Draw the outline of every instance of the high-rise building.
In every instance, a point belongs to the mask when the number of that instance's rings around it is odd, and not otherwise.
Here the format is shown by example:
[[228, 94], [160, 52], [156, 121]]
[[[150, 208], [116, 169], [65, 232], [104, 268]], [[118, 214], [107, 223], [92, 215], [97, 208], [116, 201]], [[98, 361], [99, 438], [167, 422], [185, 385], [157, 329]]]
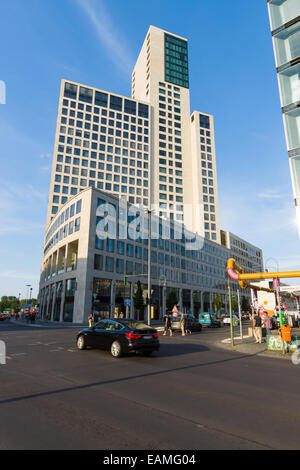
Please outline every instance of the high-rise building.
[[275, 56], [278, 78], [281, 102], [289, 159], [295, 203], [296, 207], [299, 230], [300, 232], [300, 0], [268, 0], [268, 6]]
[[188, 44], [186, 39], [150, 25], [132, 75], [132, 98], [149, 102], [154, 111], [152, 124], [153, 140], [153, 158], [152, 167], [153, 173], [152, 202], [159, 207], [160, 215], [168, 217], [177, 221], [182, 221], [192, 230], [202, 234], [205, 238], [220, 242], [220, 236], [215, 147], [213, 116], [206, 113], [194, 112], [191, 116], [190, 107]]
[[[201, 311], [213, 311], [213, 299], [218, 294], [224, 309], [228, 311], [226, 272], [226, 261], [235, 253], [233, 245], [221, 245], [213, 115], [198, 111], [190, 112], [190, 105], [187, 40], [151, 25], [132, 74], [132, 98], [68, 80], [62, 80], [60, 95], [41, 272], [39, 297], [42, 317], [56, 321], [85, 322], [92, 311], [102, 316], [113, 316], [119, 313], [134, 316], [134, 295], [137, 280], [141, 282], [145, 296], [151, 297], [153, 318], [161, 318], [166, 310], [167, 298], [172, 290], [176, 290], [180, 310], [197, 314]], [[135, 210], [146, 213], [140, 205], [153, 208], [154, 214], [150, 217], [151, 211], [145, 211], [152, 221], [150, 234], [142, 237], [144, 226], [135, 231], [136, 237], [131, 236], [130, 225], [136, 223]], [[198, 242], [192, 248], [189, 242], [194, 239]], [[232, 289], [236, 291], [237, 283], [232, 280]], [[147, 281], [150, 257], [149, 275], [150, 291]]]
[[88, 187], [96, 188], [126, 198], [131, 204], [142, 204], [147, 207], [150, 201], [151, 134], [150, 129], [151, 113], [149, 104], [95, 88], [85, 86], [75, 82], [62, 80], [59, 105], [48, 206], [47, 225], [60, 209], [69, 199]]
[[47, 224], [71, 197], [87, 187], [97, 188], [125, 198], [132, 204], [154, 205], [156, 214], [185, 224], [189, 229], [202, 235], [206, 238], [220, 243], [218, 196], [213, 115], [202, 112], [190, 113], [190, 103], [187, 40], [152, 26], [148, 32], [132, 75], [132, 98], [123, 96], [71, 81], [62, 80], [61, 86], [47, 218]]

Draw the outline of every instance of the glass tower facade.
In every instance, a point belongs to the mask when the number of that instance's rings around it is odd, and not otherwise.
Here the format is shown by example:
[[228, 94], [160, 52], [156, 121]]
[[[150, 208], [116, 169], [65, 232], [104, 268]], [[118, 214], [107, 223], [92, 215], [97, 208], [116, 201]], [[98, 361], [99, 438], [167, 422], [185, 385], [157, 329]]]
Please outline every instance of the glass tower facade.
[[181, 39], [166, 33], [165, 34], [165, 81], [187, 88], [189, 88], [189, 82], [188, 59], [188, 42]]
[[300, 231], [300, 0], [268, 0], [268, 4], [275, 56], [279, 84], [281, 103], [285, 128], [287, 145], [289, 156], [295, 202], [297, 209], [298, 226]]

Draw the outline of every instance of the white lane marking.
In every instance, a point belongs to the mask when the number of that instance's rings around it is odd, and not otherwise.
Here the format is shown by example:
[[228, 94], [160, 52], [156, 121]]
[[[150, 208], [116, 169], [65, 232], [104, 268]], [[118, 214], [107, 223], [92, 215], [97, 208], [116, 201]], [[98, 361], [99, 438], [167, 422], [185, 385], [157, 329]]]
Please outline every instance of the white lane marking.
[[25, 353], [15, 353], [10, 355], [13, 357], [22, 356], [26, 355], [26, 353]]

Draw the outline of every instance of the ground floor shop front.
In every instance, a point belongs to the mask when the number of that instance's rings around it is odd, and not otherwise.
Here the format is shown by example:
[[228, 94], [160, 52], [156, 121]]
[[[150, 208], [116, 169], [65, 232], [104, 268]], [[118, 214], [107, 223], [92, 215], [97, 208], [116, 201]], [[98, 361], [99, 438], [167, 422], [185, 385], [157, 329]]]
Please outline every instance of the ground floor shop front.
[[[147, 309], [148, 288], [144, 278], [140, 283], [141, 290], [137, 296], [138, 285], [136, 280], [129, 282], [122, 280], [94, 277], [90, 289], [80, 286], [81, 280], [76, 278], [60, 280], [52, 283], [41, 289], [39, 302], [41, 318], [49, 321], [85, 323], [91, 312], [95, 319], [104, 318], [133, 318], [144, 321], [148, 316]], [[218, 291], [204, 291], [168, 285], [162, 282], [151, 285], [151, 318], [157, 320], [162, 319], [165, 314], [176, 302], [179, 312], [195, 314], [196, 318], [200, 312], [214, 312], [214, 300], [217, 295], [221, 304], [221, 311], [228, 311], [228, 298], [227, 293]]]

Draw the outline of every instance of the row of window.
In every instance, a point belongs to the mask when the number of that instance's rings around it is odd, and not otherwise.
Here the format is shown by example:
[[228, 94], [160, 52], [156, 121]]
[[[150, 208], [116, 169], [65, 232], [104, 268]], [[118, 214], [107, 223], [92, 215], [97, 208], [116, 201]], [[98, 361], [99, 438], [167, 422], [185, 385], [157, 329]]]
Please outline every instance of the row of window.
[[80, 213], [82, 209], [82, 201], [81, 199], [74, 203], [64, 210], [61, 214], [52, 224], [46, 236], [45, 242], [47, 242], [52, 234], [55, 232], [58, 227], [66, 221], [73, 217], [76, 213], [76, 215]]
[[[132, 274], [139, 275], [143, 274], [147, 272], [147, 266], [141, 263], [125, 260], [119, 258], [115, 260], [113, 257], [106, 256], [100, 255], [95, 255], [94, 260], [94, 269], [96, 270], [108, 272], [113, 273], [132, 275]], [[166, 268], [164, 270], [164, 274], [167, 281], [173, 281], [187, 283], [194, 282], [203, 285], [203, 281], [201, 276], [187, 272], [187, 273]], [[151, 265], [151, 279], [157, 279], [158, 277], [159, 267]], [[216, 275], [222, 279], [225, 277], [221, 275], [221, 271]], [[214, 275], [214, 273], [209, 272], [210, 275]], [[215, 278], [214, 280], [215, 284], [217, 281]]]
[[64, 96], [73, 100], [77, 100], [87, 103], [106, 108], [110, 108], [112, 110], [119, 111], [128, 114], [137, 115], [140, 117], [149, 118], [149, 106], [145, 104], [139, 103], [131, 100], [106, 93], [68, 83], [66, 81], [64, 91]]
[[44, 256], [60, 241], [74, 232], [78, 232], [80, 229], [80, 217], [75, 219], [64, 225], [64, 227], [60, 228], [47, 244], [44, 250]]
[[[162, 265], [175, 267], [179, 269], [184, 269], [191, 270], [195, 272], [206, 272], [211, 269], [203, 263], [209, 264], [215, 275], [221, 272], [217, 269], [212, 267], [213, 266], [224, 268], [226, 264], [223, 259], [212, 257], [198, 251], [194, 252], [185, 249], [185, 247], [168, 240], [158, 239], [160, 240], [152, 240], [151, 242], [152, 247], [162, 249], [174, 254], [174, 255], [158, 251], [151, 250], [151, 262]], [[95, 236], [95, 248], [98, 250], [104, 251], [131, 258], [136, 258], [141, 260], [148, 261], [148, 248], [144, 248], [140, 245], [136, 245], [123, 241], [109, 238], [105, 239]], [[202, 262], [203, 264], [198, 263], [181, 257], [185, 256]]]
[[[123, 121], [134, 124], [138, 123], [138, 125], [148, 127], [149, 125], [149, 121], [144, 119], [138, 118], [138, 119], [132, 116], [124, 115], [120, 113], [116, 113], [113, 111], [108, 111], [104, 109], [96, 108], [97, 107], [92, 108], [91, 106], [80, 103], [73, 102], [65, 99], [63, 101], [63, 107], [67, 109], [70, 105], [69, 114], [71, 117], [75, 117], [75, 113], [74, 109], [78, 109], [77, 115], [80, 119], [84, 119], [83, 114], [84, 110], [86, 113], [86, 120], [91, 121], [91, 112], [96, 116], [102, 116], [101, 123], [106, 124], [107, 120], [106, 118], [115, 119], [118, 121]], [[68, 115], [68, 109], [62, 111], [63, 115]], [[115, 121], [113, 121], [112, 126], [113, 126]]]
[[[107, 134], [112, 136], [116, 135], [118, 137], [122, 137], [121, 131], [118, 131], [111, 127], [93, 125], [93, 133], [88, 131], [84, 131], [84, 138], [94, 140], [101, 140], [99, 135], [105, 135]], [[118, 125], [116, 129], [125, 129], [125, 130], [123, 133], [123, 138], [127, 140], [129, 133], [125, 131], [129, 130], [133, 132], [137, 132], [139, 134], [143, 134], [148, 137], [149, 133], [148, 128], [136, 127], [135, 125], [131, 125], [129, 129], [129, 125], [125, 124], [122, 127]], [[66, 134], [67, 128], [66, 126], [61, 126], [60, 129], [61, 134]], [[81, 139], [75, 139], [76, 145], [81, 146]], [[70, 128], [70, 136], [73, 130], [74, 135], [74, 129]], [[67, 143], [74, 143], [72, 142], [67, 141]], [[63, 142], [65, 142], [65, 140], [62, 139]]]

